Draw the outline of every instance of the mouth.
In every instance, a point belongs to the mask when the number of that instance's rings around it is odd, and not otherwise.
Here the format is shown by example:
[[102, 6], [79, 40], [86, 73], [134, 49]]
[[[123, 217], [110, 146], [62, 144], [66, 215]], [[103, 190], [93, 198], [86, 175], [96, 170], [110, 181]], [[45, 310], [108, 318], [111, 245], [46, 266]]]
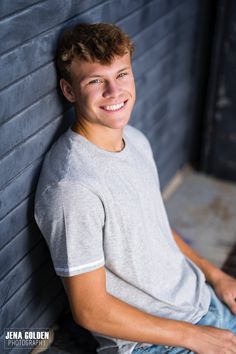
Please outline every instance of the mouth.
[[116, 104], [110, 105], [101, 106], [102, 109], [108, 112], [116, 112], [122, 110], [125, 106], [128, 101], [128, 99], [124, 101]]

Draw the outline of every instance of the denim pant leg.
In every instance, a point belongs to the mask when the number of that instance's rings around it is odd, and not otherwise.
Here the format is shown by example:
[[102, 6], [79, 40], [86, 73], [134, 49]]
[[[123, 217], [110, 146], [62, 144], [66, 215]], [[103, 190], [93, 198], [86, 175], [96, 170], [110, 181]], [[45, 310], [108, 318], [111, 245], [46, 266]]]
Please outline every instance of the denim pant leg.
[[187, 349], [178, 347], [173, 347], [157, 345], [151, 345], [153, 346], [143, 347], [137, 348], [133, 350], [132, 354], [194, 354], [193, 352]]
[[[236, 316], [232, 314], [228, 307], [218, 299], [213, 289], [210, 286], [211, 296], [211, 301], [209, 309], [206, 315], [202, 317], [202, 319], [196, 325], [204, 325], [216, 327], [229, 330], [236, 334]], [[153, 354], [192, 354], [193, 352], [187, 349], [175, 347], [161, 346], [157, 345], [153, 345], [149, 347], [138, 348], [133, 350], [132, 354], [148, 354], [146, 353]]]
[[209, 287], [211, 292], [211, 302], [210, 307], [208, 313], [197, 323], [200, 325], [205, 325], [212, 326], [224, 329], [228, 329], [236, 335], [236, 317], [229, 309], [226, 305], [219, 300], [214, 291], [211, 287]]

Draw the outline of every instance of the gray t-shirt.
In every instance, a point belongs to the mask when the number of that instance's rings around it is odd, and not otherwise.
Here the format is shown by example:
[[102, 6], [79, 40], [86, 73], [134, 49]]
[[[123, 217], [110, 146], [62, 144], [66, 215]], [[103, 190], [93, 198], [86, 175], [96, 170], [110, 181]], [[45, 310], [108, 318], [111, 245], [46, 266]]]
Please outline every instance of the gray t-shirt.
[[[196, 323], [208, 311], [210, 300], [210, 293], [203, 274], [195, 265], [180, 252], [173, 238], [161, 196], [157, 171], [149, 143], [141, 132], [130, 126], [126, 126], [124, 130], [125, 148], [120, 152], [109, 152], [97, 147], [82, 136], [69, 129], [53, 146], [46, 157], [38, 185], [35, 206], [35, 218], [49, 247], [56, 272], [59, 276], [71, 276], [94, 270], [102, 266], [105, 266], [107, 291], [114, 296], [146, 312], [157, 316]], [[136, 343], [95, 334], [102, 347], [101, 353], [131, 353]]]

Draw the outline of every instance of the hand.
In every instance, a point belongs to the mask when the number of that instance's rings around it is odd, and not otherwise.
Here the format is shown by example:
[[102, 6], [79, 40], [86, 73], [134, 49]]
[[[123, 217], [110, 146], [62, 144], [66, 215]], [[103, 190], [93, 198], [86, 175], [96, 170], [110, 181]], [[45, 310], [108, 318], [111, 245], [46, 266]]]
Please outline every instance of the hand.
[[228, 306], [232, 313], [236, 315], [236, 279], [235, 279], [228, 275], [224, 273], [223, 273], [219, 279], [213, 284], [215, 291], [218, 297]]
[[192, 333], [189, 337], [189, 341], [188, 348], [196, 353], [201, 354], [231, 354], [236, 353], [236, 336], [231, 332], [227, 330], [224, 330], [208, 326], [203, 326], [195, 325]]

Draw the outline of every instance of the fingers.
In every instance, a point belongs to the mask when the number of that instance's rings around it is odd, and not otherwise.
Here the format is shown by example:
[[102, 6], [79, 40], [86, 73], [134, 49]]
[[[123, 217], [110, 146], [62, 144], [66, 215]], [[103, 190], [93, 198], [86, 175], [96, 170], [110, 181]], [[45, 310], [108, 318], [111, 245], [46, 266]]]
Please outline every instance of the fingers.
[[230, 302], [229, 305], [228, 305], [231, 311], [235, 316], [236, 314], [236, 303], [234, 300]]
[[225, 294], [224, 299], [223, 299], [226, 304], [234, 315], [236, 315], [236, 301], [235, 297], [231, 294]]
[[200, 338], [194, 337], [197, 341], [197, 346], [194, 350], [199, 354], [236, 354], [236, 336], [231, 332], [227, 330], [224, 330], [213, 327], [204, 326], [200, 328], [201, 334]]
[[[230, 349], [232, 353], [236, 353], [236, 336], [231, 332], [229, 332], [228, 335], [229, 339], [228, 337], [229, 343], [229, 351]], [[230, 351], [229, 352], [230, 354]]]
[[218, 340], [219, 338], [220, 342], [218, 342], [219, 348], [217, 352], [219, 354], [236, 354], [236, 336], [231, 332], [226, 330], [222, 330], [221, 335], [220, 333]]
[[229, 353], [236, 353], [236, 337], [233, 333], [228, 331], [224, 331], [224, 343], [223, 345], [225, 350], [228, 350]]

